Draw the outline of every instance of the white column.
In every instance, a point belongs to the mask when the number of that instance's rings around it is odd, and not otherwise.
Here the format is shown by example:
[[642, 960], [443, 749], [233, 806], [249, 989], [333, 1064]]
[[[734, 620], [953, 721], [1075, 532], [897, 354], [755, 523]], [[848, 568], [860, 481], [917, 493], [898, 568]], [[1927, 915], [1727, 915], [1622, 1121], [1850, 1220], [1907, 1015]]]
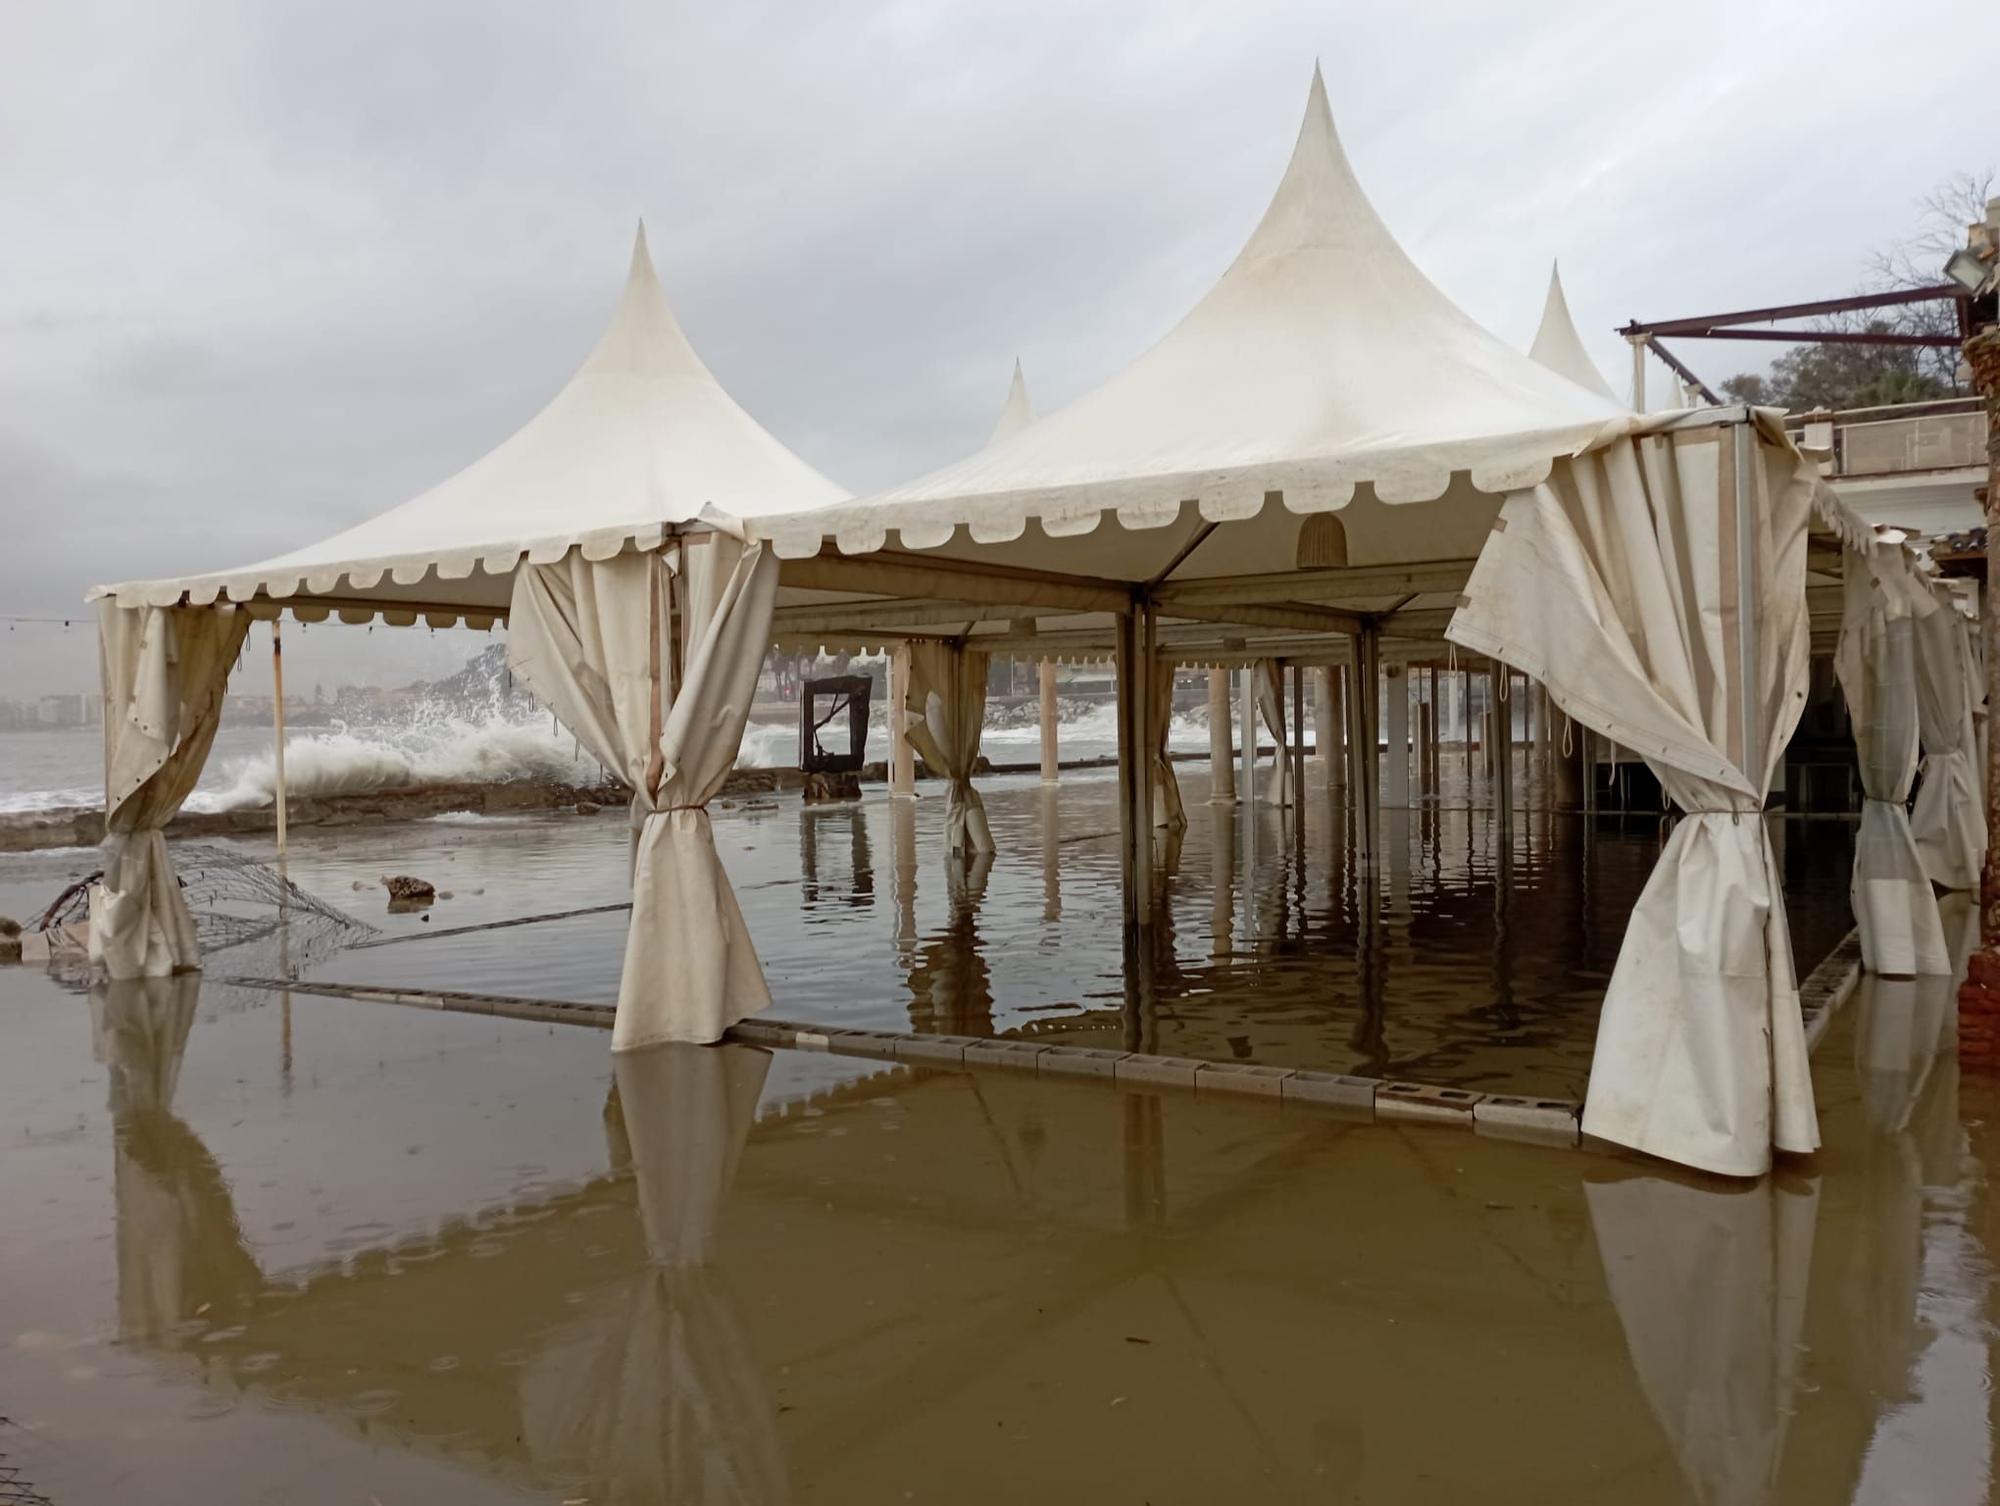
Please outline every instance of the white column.
[[905, 709], [910, 686], [910, 652], [907, 642], [896, 644], [891, 652], [888, 671], [888, 713], [890, 733], [890, 793], [893, 798], [914, 798], [914, 751], [905, 736]]
[[1315, 744], [1327, 785], [1335, 790], [1345, 785], [1345, 744], [1340, 703], [1340, 669], [1334, 665], [1319, 669], [1315, 710]]
[[1211, 768], [1210, 802], [1214, 804], [1232, 804], [1236, 799], [1231, 705], [1228, 670], [1212, 667], [1208, 672], [1208, 714], [1210, 738]]
[[1044, 783], [1056, 783], [1059, 778], [1058, 703], [1057, 695], [1056, 664], [1053, 660], [1044, 660], [1038, 665], [1039, 713], [1041, 752], [1041, 777]]

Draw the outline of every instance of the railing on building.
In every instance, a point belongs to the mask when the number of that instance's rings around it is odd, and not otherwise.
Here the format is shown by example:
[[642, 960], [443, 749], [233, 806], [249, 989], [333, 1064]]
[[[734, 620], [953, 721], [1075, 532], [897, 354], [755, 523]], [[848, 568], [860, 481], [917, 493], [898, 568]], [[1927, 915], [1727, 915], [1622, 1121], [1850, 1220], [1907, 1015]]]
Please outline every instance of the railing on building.
[[1971, 397], [1880, 407], [1837, 411], [1821, 410], [1787, 416], [1786, 423], [1806, 445], [1831, 449], [1834, 457], [1826, 475], [1853, 478], [1951, 470], [1985, 465], [1987, 418], [1978, 398]]

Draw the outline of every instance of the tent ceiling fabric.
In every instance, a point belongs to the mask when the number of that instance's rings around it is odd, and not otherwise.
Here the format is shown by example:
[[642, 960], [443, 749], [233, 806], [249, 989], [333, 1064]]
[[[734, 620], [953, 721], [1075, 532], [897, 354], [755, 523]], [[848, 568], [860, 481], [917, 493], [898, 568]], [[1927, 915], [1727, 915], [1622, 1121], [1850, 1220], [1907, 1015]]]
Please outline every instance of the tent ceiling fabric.
[[808, 516], [766, 517], [751, 526], [787, 559], [814, 555], [829, 537], [847, 554], [880, 550], [894, 531], [906, 550], [1008, 543], [1044, 566], [1066, 569], [1079, 544], [1113, 517], [1129, 533], [1235, 522], [1278, 510], [1301, 514], [1344, 508], [1365, 484], [1383, 504], [1437, 500], [1459, 479], [1481, 492], [1500, 493], [1539, 483], [1552, 462], [1631, 420], [1627, 410], [1512, 349], [1461, 312], [1409, 259], [1364, 197], [1339, 142], [1317, 70], [1297, 145], [1270, 207], [1236, 260], [1190, 314], [1154, 348], [1104, 385], [1000, 442], [916, 481]]
[[304, 594], [364, 603], [408, 599], [487, 610], [505, 605], [517, 564], [554, 562], [575, 545], [594, 561], [631, 547], [654, 548], [671, 526], [822, 507], [849, 495], [789, 451], [730, 397], [687, 341], [659, 285], [641, 225], [622, 298], [594, 351], [552, 401], [508, 440], [471, 466], [419, 496], [324, 541], [255, 565], [205, 575], [115, 586], [92, 594], [114, 594], [122, 605], [202, 604]]

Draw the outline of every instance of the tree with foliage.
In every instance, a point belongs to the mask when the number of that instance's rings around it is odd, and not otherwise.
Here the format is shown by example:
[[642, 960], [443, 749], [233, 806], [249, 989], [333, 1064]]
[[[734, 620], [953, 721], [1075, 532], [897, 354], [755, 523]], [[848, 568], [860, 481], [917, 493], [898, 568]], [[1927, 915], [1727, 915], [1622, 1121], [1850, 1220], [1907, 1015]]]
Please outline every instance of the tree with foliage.
[[[1721, 383], [1721, 391], [1732, 400], [1798, 411], [1874, 407], [1960, 395], [1956, 349], [1838, 342], [1800, 344], [1773, 361], [1769, 374], [1742, 373]], [[1983, 217], [1995, 174], [1955, 173], [1919, 200], [1917, 226], [1908, 236], [1873, 254], [1865, 292], [1883, 292], [1938, 285], [1944, 260], [1963, 243], [1966, 225]], [[1957, 335], [1956, 308], [1941, 302], [1820, 318], [1813, 328], [1848, 333]]]

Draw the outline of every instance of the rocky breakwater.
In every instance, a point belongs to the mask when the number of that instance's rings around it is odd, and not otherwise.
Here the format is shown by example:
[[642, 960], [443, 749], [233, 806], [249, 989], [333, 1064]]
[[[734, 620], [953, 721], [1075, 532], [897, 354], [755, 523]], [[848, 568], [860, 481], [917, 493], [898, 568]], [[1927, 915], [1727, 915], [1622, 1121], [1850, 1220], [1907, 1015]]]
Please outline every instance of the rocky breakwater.
[[[287, 802], [290, 828], [378, 825], [419, 820], [454, 812], [498, 814], [593, 807], [621, 808], [628, 802], [626, 791], [616, 784], [586, 785], [531, 780], [466, 782], [311, 796], [294, 796]], [[0, 853], [97, 844], [103, 839], [103, 812], [92, 807], [0, 814]], [[213, 812], [182, 811], [167, 828], [170, 838], [265, 834], [275, 829], [275, 808], [267, 805]], [[796, 786], [803, 777], [795, 770], [744, 769], [733, 772], [724, 788], [725, 796], [766, 792]]]

